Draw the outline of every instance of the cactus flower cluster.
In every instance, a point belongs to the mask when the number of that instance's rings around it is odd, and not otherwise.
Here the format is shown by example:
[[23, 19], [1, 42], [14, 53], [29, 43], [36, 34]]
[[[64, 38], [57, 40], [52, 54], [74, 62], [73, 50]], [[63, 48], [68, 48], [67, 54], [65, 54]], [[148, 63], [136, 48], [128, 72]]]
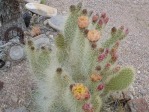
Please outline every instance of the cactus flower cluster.
[[27, 54], [31, 69], [33, 73], [37, 83], [38, 88], [34, 94], [33, 92], [33, 101], [35, 104], [35, 112], [99, 112], [104, 104], [104, 102], [108, 95], [112, 92], [122, 91], [130, 86], [134, 80], [135, 75], [134, 71], [132, 67], [123, 67], [117, 64], [118, 56], [118, 50], [120, 42], [126, 37], [129, 31], [123, 25], [119, 28], [115, 27], [111, 28], [111, 35], [106, 41], [102, 41], [103, 36], [102, 35], [104, 29], [108, 23], [109, 19], [108, 15], [106, 13], [96, 14], [92, 13], [86, 9], [82, 9], [82, 3], [78, 3], [80, 4], [70, 6], [70, 12], [64, 27], [64, 30], [55, 37], [55, 46], [51, 48], [45, 45], [40, 46], [37, 47], [31, 39], [27, 40], [26, 44], [26, 48]]

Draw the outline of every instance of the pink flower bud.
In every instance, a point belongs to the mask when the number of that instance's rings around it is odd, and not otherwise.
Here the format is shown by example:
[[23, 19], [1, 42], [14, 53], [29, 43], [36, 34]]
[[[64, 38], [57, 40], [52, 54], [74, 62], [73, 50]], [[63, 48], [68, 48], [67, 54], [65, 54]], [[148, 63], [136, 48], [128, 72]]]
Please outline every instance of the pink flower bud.
[[107, 48], [105, 52], [106, 56], [109, 52], [109, 49]]
[[128, 35], [129, 31], [129, 29], [126, 29], [125, 31], [125, 35]]
[[92, 104], [88, 103], [85, 103], [82, 107], [82, 108], [84, 111], [85, 112], [93, 112], [93, 108]]
[[118, 56], [115, 52], [112, 56], [112, 61], [115, 62], [117, 61], [118, 57]]
[[97, 22], [97, 21], [99, 17], [97, 14], [93, 16], [92, 20], [93, 22]]
[[101, 18], [104, 18], [102, 19], [106, 18], [106, 13], [104, 12], [102, 13], [101, 14]]
[[105, 67], [108, 69], [110, 68], [111, 64], [109, 63], [107, 63]]
[[100, 56], [99, 54], [98, 60], [99, 62], [103, 61], [106, 55], [105, 54], [101, 54]]
[[104, 23], [107, 24], [109, 20], [109, 18], [107, 16], [104, 20]]
[[99, 91], [103, 90], [104, 86], [105, 85], [101, 84], [99, 86], [98, 84], [97, 90]]
[[101, 28], [103, 24], [103, 20], [101, 18], [98, 23], [98, 24]]

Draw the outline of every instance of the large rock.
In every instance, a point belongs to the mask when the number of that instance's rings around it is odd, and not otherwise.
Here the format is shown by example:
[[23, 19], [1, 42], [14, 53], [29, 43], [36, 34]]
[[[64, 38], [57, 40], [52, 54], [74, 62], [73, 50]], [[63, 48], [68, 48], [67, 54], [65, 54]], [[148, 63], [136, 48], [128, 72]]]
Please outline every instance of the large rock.
[[57, 9], [46, 5], [35, 3], [27, 3], [25, 6], [27, 9], [36, 14], [46, 17], [52, 17], [57, 15]]
[[62, 31], [64, 29], [64, 25], [67, 18], [66, 16], [58, 15], [57, 16], [51, 17], [51, 18], [47, 20], [47, 23], [53, 28], [57, 30]]
[[40, 0], [24, 0], [25, 2], [32, 3], [40, 3], [42, 1]]
[[138, 99], [134, 99], [129, 101], [128, 104], [128, 105], [131, 110], [131, 112], [149, 112], [149, 105], [146, 100], [145, 98], [140, 98]]

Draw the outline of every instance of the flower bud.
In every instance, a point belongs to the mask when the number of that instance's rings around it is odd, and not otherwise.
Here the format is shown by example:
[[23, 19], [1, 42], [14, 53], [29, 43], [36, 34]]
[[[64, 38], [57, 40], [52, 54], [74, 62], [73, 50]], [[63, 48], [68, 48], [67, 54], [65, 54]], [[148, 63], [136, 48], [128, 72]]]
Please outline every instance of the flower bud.
[[33, 46], [31, 46], [31, 50], [34, 51], [35, 49], [35, 47]]
[[100, 91], [104, 89], [104, 85], [103, 84], [99, 84], [101, 85], [98, 85], [97, 90]]
[[103, 53], [104, 52], [104, 48], [99, 48], [99, 53]]
[[82, 108], [84, 111], [85, 112], [94, 112], [92, 104], [88, 103], [85, 103], [82, 107]]
[[126, 29], [125, 31], [125, 35], [126, 37], [129, 33], [129, 29]]
[[71, 5], [70, 7], [70, 11], [73, 12], [76, 10], [76, 6], [75, 5]]
[[88, 12], [87, 9], [83, 9], [82, 12], [82, 14], [87, 15]]
[[92, 74], [91, 76], [91, 80], [94, 82], [100, 81], [102, 78], [103, 77], [97, 74]]
[[92, 19], [93, 22], [98, 22], [96, 21], [100, 18], [99, 17], [97, 14], [93, 16]]
[[106, 18], [106, 13], [104, 11], [101, 15], [101, 18], [104, 18], [102, 19]]
[[88, 34], [89, 30], [87, 29], [85, 29], [84, 32], [86, 35]]
[[116, 62], [118, 58], [118, 55], [117, 54], [113, 54], [112, 59], [113, 62]]
[[80, 16], [78, 19], [78, 24], [79, 28], [84, 28], [88, 27], [89, 23], [89, 20], [87, 16]]
[[109, 21], [109, 18], [107, 16], [104, 20], [104, 22], [106, 25]]
[[88, 40], [91, 42], [95, 42], [99, 40], [101, 36], [100, 32], [96, 30], [90, 30], [87, 35]]
[[103, 20], [101, 18], [98, 23], [98, 24], [101, 28], [103, 25]]
[[104, 60], [106, 56], [105, 54], [101, 54], [100, 56], [99, 54], [98, 61], [100, 62]]
[[107, 69], [109, 69], [111, 66], [110, 62], [109, 64], [108, 62], [105, 67]]
[[111, 29], [111, 33], [114, 34], [115, 34], [117, 30], [116, 27], [114, 27]]
[[107, 48], [105, 52], [105, 56], [106, 55], [109, 53], [109, 49]]
[[94, 41], [92, 44], [91, 42], [91, 46], [93, 49], [97, 48], [97, 45]]
[[102, 70], [101, 69], [101, 66], [97, 66], [96, 69], [98, 71]]
[[63, 73], [62, 72], [62, 68], [57, 68], [56, 72], [59, 74]]

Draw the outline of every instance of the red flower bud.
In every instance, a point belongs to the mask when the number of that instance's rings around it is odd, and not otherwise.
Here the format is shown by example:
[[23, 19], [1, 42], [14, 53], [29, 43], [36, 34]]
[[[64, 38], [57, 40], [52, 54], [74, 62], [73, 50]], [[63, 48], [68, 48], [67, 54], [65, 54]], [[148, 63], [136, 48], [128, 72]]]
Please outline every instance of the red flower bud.
[[101, 54], [100, 56], [99, 54], [98, 61], [100, 62], [104, 60], [106, 56], [105, 54]]
[[103, 90], [104, 86], [105, 85], [101, 84], [99, 86], [98, 84], [97, 90], [99, 91]]
[[99, 17], [97, 14], [93, 16], [92, 20], [93, 22], [97, 22], [97, 21]]
[[106, 13], [104, 11], [101, 15], [101, 18], [104, 18], [102, 19], [106, 18]]
[[106, 56], [109, 52], [109, 49], [107, 48], [105, 52]]
[[109, 18], [107, 16], [104, 20], [104, 23], [107, 24], [109, 20]]
[[107, 63], [105, 67], [108, 69], [110, 68], [111, 64], [109, 63]]
[[82, 108], [84, 111], [85, 112], [93, 112], [93, 108], [92, 104], [88, 103], [87, 103], [83, 105]]
[[98, 24], [101, 28], [103, 24], [103, 20], [101, 18], [98, 23]]

